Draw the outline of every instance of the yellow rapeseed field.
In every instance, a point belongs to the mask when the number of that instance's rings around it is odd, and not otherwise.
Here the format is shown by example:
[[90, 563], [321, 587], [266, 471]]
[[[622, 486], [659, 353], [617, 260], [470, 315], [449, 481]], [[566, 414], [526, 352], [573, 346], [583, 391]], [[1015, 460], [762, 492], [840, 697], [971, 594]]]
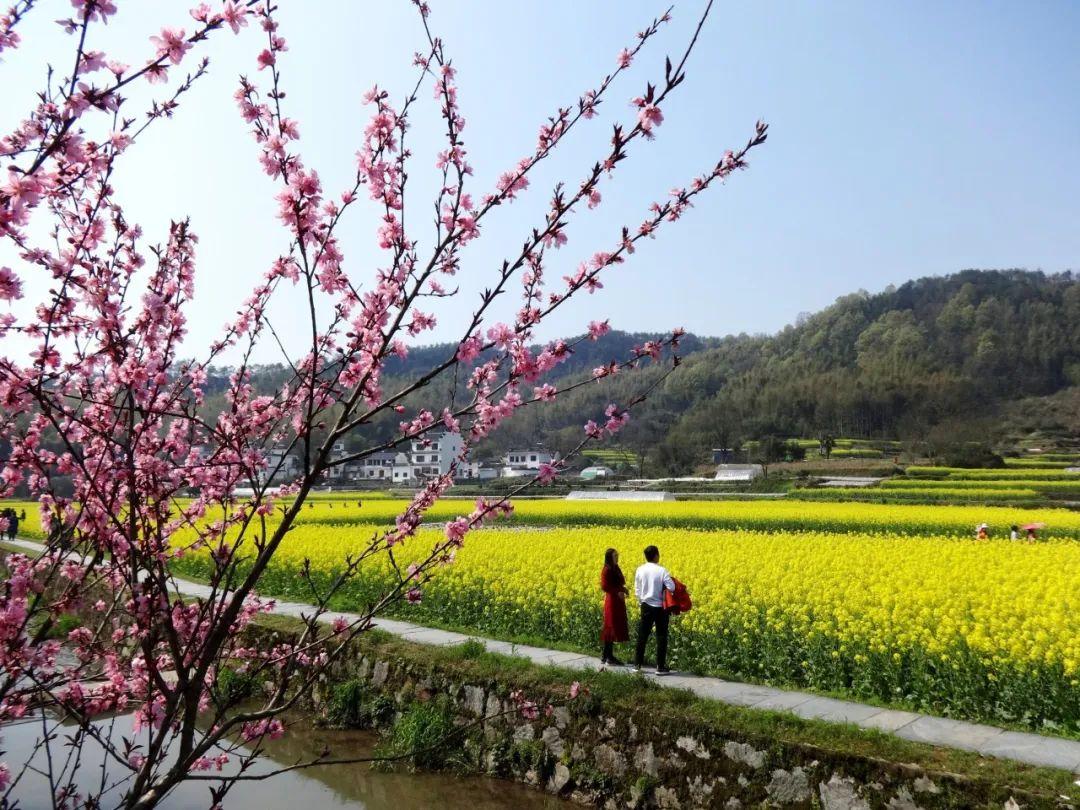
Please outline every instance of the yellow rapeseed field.
[[[674, 665], [739, 677], [836, 690], [965, 716], [1007, 718], [1036, 724], [1046, 719], [1074, 726], [1078, 718], [1080, 651], [1080, 548], [1068, 540], [1031, 544], [934, 537], [900, 537], [887, 533], [778, 533], [597, 527], [544, 530], [488, 529], [470, 534], [455, 563], [439, 571], [420, 605], [400, 608], [407, 617], [500, 636], [542, 639], [588, 648], [598, 645], [601, 598], [597, 583], [605, 548], [618, 548], [628, 580], [650, 542], [661, 547], [663, 563], [688, 585], [696, 604], [692, 612], [674, 621]], [[303, 600], [306, 591], [296, 575], [304, 558], [311, 558], [317, 578], [327, 583], [346, 554], [357, 549], [376, 527], [357, 525], [302, 525], [289, 536], [263, 581], [266, 591]], [[340, 608], [360, 607], [388, 586], [388, 569], [383, 560], [371, 562], [337, 599]], [[403, 564], [423, 554], [441, 535], [428, 529], [398, 553]], [[183, 564], [198, 574], [198, 559]]]
[[[650, 542], [662, 548], [662, 562], [687, 584], [696, 603], [693, 612], [674, 621], [672, 662], [677, 666], [740, 678], [819, 688], [966, 717], [1006, 719], [1038, 726], [1045, 721], [1080, 729], [1080, 544], [1080, 514], [1062, 509], [783, 501], [638, 503], [519, 500], [512, 519], [470, 534], [455, 563], [438, 571], [421, 604], [397, 609], [409, 618], [489, 635], [596, 648], [602, 603], [597, 581], [605, 548], [619, 549], [628, 580]], [[343, 559], [401, 512], [405, 500], [356, 496], [313, 500], [276, 556], [259, 587], [266, 593], [303, 601], [311, 594], [297, 575], [305, 558], [312, 559], [314, 576], [324, 586], [341, 567]], [[373, 558], [336, 598], [335, 608], [361, 608], [387, 589], [390, 579], [385, 558]], [[443, 500], [427, 515], [431, 525], [398, 551], [405, 565], [441, 539], [441, 522], [471, 510], [471, 501]], [[1005, 539], [1009, 525], [1046, 522], [1040, 544], [1014, 543]], [[198, 552], [175, 562], [180, 573], [205, 576], [209, 558]], [[976, 523], [989, 522], [996, 538], [986, 543], [972, 539]], [[30, 514], [23, 527], [32, 535], [38, 523]]]
[[[966, 505], [962, 506], [827, 502], [820, 503], [794, 500], [734, 501], [624, 502], [544, 500], [517, 500], [510, 523], [539, 526], [665, 527], [691, 529], [731, 529], [774, 532], [885, 532], [901, 535], [970, 536], [979, 523], [986, 522], [994, 529], [1007, 532], [1010, 525], [1032, 522], [1046, 523], [1042, 536], [1080, 538], [1080, 512], [1057, 508], [1019, 508]], [[303, 523], [345, 524], [354, 522], [390, 524], [408, 503], [404, 500], [385, 499], [372, 501], [333, 503], [314, 501], [303, 512]], [[470, 500], [440, 500], [428, 514], [430, 521], [441, 522], [471, 511]]]

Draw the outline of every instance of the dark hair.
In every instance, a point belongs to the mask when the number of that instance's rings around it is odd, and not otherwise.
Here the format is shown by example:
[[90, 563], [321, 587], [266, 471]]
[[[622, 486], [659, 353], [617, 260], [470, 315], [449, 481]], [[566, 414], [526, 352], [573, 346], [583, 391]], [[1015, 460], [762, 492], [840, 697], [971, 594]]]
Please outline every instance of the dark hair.
[[609, 548], [605, 551], [604, 560], [604, 568], [608, 571], [611, 578], [610, 583], [616, 587], [622, 587], [625, 583], [625, 577], [619, 566], [614, 560], [614, 556], [618, 551], [613, 548]]
[[644, 549], [644, 557], [649, 562], [654, 562], [658, 559], [660, 554], [658, 547], [654, 545], [650, 545]]

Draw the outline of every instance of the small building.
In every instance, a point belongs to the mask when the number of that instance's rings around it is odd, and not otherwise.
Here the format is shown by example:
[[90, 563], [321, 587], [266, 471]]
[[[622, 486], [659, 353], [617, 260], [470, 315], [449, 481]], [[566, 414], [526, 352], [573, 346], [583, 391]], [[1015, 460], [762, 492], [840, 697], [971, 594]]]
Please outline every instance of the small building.
[[403, 452], [395, 453], [394, 460], [391, 469], [391, 479], [395, 484], [400, 483], [408, 483], [415, 480], [413, 473], [413, 467], [410, 462], [409, 455]]
[[735, 459], [735, 451], [731, 448], [713, 448], [712, 453], [712, 459], [714, 464], [729, 464]]
[[714, 480], [719, 481], [736, 483], [741, 482], [750, 482], [763, 474], [762, 466], [758, 464], [718, 464]]
[[340, 462], [347, 454], [344, 442], [336, 442], [332, 447], [327, 460], [333, 465], [326, 472], [326, 477], [329, 482], [334, 485], [342, 485], [347, 481], [346, 470], [346, 465]]
[[370, 455], [359, 461], [358, 480], [368, 481], [373, 480], [392, 480], [395, 461], [398, 454], [387, 451], [382, 451]]
[[411, 442], [410, 462], [413, 468], [413, 477], [418, 478], [428, 478], [449, 473], [453, 463], [459, 459], [463, 449], [463, 440], [459, 434], [446, 431], [428, 433]]
[[499, 468], [477, 461], [470, 461], [467, 463], [459, 466], [459, 478], [471, 480], [490, 480], [498, 477], [499, 473]]
[[586, 480], [592, 480], [598, 478], [605, 478], [615, 475], [615, 471], [611, 468], [603, 465], [595, 465], [586, 468], [581, 471], [580, 478]]
[[529, 470], [538, 470], [542, 464], [550, 464], [558, 460], [558, 454], [542, 449], [534, 449], [530, 450], [510, 450], [503, 457], [502, 462], [505, 467], [518, 468]]
[[287, 445], [280, 445], [269, 450], [266, 455], [267, 463], [266, 474], [268, 483], [282, 483], [290, 481], [298, 476], [301, 471], [300, 457], [289, 451]]

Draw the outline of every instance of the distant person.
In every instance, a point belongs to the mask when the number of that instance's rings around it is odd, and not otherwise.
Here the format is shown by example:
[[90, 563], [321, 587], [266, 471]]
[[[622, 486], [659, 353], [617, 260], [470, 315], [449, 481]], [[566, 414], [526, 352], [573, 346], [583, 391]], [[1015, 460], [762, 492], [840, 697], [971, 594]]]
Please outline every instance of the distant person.
[[1036, 529], [1035, 526], [1026, 526], [1026, 538], [1029, 542], [1033, 542], [1037, 541]]
[[602, 664], [616, 666], [625, 665], [614, 654], [614, 644], [629, 641], [628, 622], [625, 600], [629, 593], [626, 587], [625, 577], [618, 564], [619, 554], [613, 547], [605, 551], [604, 562], [600, 579], [600, 588], [605, 594], [601, 640], [603, 645]]
[[982, 523], [977, 527], [976, 540], [989, 540], [989, 529], [988, 524]]
[[659, 565], [660, 553], [656, 545], [650, 545], [644, 551], [646, 562], [637, 569], [635, 576], [635, 595], [640, 605], [640, 618], [638, 628], [634, 671], [640, 671], [644, 663], [645, 650], [652, 630], [655, 624], [657, 643], [657, 658], [656, 675], [665, 675], [670, 672], [666, 664], [669, 622], [669, 615], [664, 606], [664, 591], [674, 592], [675, 584], [671, 574], [663, 567]]
[[1020, 539], [1019, 528], [1017, 525], [1012, 525], [1010, 531], [1010, 541], [1016, 541]]
[[14, 510], [15, 509], [8, 509], [6, 514], [7, 520], [7, 535], [9, 540], [13, 541], [16, 537], [19, 525], [19, 518]]

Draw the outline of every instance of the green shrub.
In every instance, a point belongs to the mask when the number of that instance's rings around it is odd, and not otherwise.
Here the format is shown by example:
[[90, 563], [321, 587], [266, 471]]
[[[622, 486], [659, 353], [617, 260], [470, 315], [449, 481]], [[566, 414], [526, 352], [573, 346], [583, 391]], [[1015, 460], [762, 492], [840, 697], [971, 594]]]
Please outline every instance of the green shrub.
[[403, 712], [395, 723], [383, 753], [395, 757], [402, 757], [413, 769], [440, 770], [461, 763], [463, 754], [462, 733], [455, 723], [453, 707], [445, 695], [436, 700], [426, 703], [416, 703]]
[[389, 723], [395, 711], [395, 706], [391, 699], [381, 694], [372, 692], [363, 680], [353, 679], [336, 685], [331, 692], [325, 712], [325, 721], [332, 726], [363, 729], [379, 727]]
[[56, 618], [49, 627], [46, 636], [47, 639], [56, 640], [66, 640], [70, 632], [82, 626], [83, 622], [78, 616], [71, 614], [63, 614]]
[[252, 695], [256, 685], [256, 680], [252, 675], [240, 672], [230, 667], [225, 667], [219, 671], [214, 687], [215, 696], [220, 703], [229, 704], [239, 703]]

